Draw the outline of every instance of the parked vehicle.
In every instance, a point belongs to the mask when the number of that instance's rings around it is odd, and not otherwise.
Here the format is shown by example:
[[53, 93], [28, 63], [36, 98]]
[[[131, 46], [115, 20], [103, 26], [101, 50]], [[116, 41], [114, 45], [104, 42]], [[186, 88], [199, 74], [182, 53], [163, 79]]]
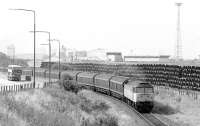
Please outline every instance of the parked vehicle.
[[8, 68], [8, 80], [15, 81], [21, 81], [22, 69], [22, 67], [18, 65], [9, 65]]

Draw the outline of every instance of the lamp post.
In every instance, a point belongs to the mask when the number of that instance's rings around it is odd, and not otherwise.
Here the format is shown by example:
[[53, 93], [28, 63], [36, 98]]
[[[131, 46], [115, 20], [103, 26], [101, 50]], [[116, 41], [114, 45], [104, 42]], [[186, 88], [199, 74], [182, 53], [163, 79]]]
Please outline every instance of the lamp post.
[[59, 45], [59, 81], [60, 79], [60, 40], [56, 39], [51, 39], [51, 41], [57, 41]]
[[[34, 32], [47, 33], [48, 34], [48, 38], [49, 42], [48, 44], [41, 44], [44, 45], [49, 45], [49, 85], [51, 81], [51, 49], [50, 36], [50, 32], [46, 31], [36, 31]], [[32, 31], [31, 30], [31, 32], [32, 32]]]
[[33, 27], [34, 36], [34, 63], [33, 76], [34, 77], [33, 82], [33, 88], [35, 88], [35, 52], [36, 48], [35, 50], [36, 40], [36, 33], [35, 35], [36, 27], [36, 17], [35, 10], [23, 9], [11, 9], [9, 10], [19, 11], [23, 11], [32, 12], [33, 14], [34, 20], [33, 18], [34, 22], [33, 20], [34, 24], [34, 27], [33, 25], [34, 28]]

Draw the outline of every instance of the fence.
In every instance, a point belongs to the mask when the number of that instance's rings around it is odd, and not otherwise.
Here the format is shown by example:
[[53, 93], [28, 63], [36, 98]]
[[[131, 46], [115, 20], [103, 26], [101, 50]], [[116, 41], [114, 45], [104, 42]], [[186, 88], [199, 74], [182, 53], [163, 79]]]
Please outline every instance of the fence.
[[[34, 88], [33, 86], [33, 82], [28, 82], [30, 83], [23, 83], [17, 84], [19, 83], [13, 84], [8, 84], [0, 85], [0, 93], [4, 94], [10, 92], [17, 92], [26, 90], [31, 89], [33, 89]], [[50, 86], [54, 84], [58, 83], [58, 80], [53, 80], [50, 82], [46, 82], [36, 83], [35, 88], [40, 88], [42, 88]]]
[[54, 80], [50, 82], [44, 82], [43, 84], [43, 88], [46, 87], [50, 86], [54, 84], [56, 84], [60, 81], [58, 80]]
[[166, 91], [168, 94], [172, 94], [176, 96], [186, 96], [198, 102], [200, 102], [200, 92], [191, 90], [181, 89], [173, 88], [166, 86], [154, 86], [154, 90], [157, 92], [162, 92]]
[[4, 85], [0, 85], [0, 91], [1, 93], [12, 92], [17, 92], [23, 90], [29, 89], [33, 88], [33, 83], [23, 83], [21, 84]]

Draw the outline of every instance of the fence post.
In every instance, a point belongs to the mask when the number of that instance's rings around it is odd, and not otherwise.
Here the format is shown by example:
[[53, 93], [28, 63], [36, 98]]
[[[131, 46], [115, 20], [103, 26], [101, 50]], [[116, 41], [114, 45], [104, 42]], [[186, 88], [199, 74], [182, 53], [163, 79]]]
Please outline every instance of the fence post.
[[20, 91], [20, 83], [18, 86], [18, 91]]
[[18, 92], [18, 85], [16, 85], [16, 92]]
[[4, 95], [5, 86], [3, 86], [3, 93]]

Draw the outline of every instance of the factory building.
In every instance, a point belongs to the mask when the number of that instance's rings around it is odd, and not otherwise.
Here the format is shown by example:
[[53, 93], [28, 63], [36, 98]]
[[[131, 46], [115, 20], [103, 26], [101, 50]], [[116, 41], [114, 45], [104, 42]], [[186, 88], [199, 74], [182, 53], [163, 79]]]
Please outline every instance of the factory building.
[[146, 61], [149, 62], [147, 61], [153, 62], [151, 61], [156, 62], [165, 62], [169, 61], [169, 57], [171, 56], [168, 55], [162, 55], [158, 56], [124, 56], [124, 61], [127, 62], [136, 62], [140, 61], [144, 62]]

